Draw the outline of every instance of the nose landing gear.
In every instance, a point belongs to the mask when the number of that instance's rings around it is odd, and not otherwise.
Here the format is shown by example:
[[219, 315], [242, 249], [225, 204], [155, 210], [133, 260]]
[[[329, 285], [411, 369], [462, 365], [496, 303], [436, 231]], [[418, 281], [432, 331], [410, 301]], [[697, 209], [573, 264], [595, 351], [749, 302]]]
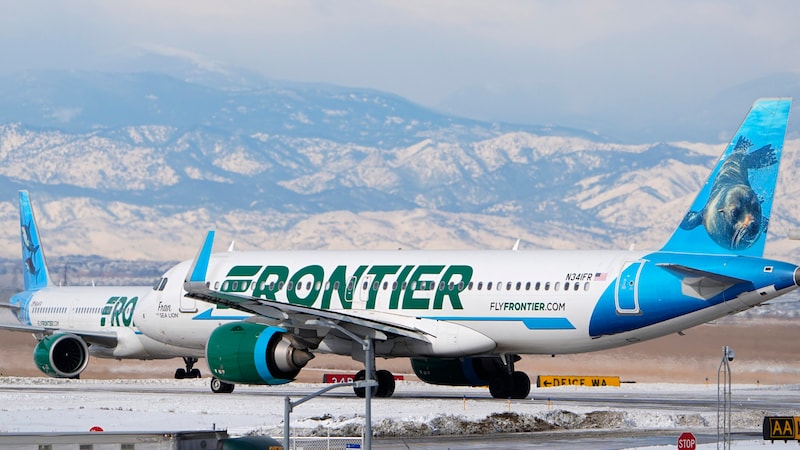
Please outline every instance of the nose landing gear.
[[198, 358], [194, 357], [183, 357], [184, 362], [186, 367], [177, 369], [175, 372], [174, 378], [176, 379], [197, 378], [201, 378], [201, 373], [199, 369], [193, 368], [194, 364], [198, 362]]

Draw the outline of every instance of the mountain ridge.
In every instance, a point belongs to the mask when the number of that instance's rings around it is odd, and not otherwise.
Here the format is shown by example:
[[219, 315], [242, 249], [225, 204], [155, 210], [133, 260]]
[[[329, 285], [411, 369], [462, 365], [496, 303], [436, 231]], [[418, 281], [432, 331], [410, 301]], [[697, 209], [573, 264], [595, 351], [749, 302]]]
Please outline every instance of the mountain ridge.
[[[487, 123], [433, 112], [393, 95], [372, 90], [270, 81], [269, 88], [216, 89], [188, 83], [167, 75], [68, 73], [48, 72], [45, 83], [21, 76], [23, 87], [0, 83], [0, 97], [9, 105], [0, 114], [0, 189], [0, 222], [9, 230], [18, 229], [16, 189], [30, 190], [48, 254], [105, 256], [162, 261], [190, 258], [206, 229], [216, 228], [222, 239], [236, 239], [243, 249], [298, 248], [509, 248], [518, 237], [526, 248], [627, 248], [634, 243], [657, 249], [676, 225], [724, 146], [690, 142], [619, 144], [595, 134], [567, 128]], [[800, 227], [797, 200], [787, 174], [798, 171], [798, 140], [788, 141], [771, 224], [768, 251], [785, 259], [798, 259], [797, 245], [785, 239], [788, 229]], [[1, 237], [0, 257], [13, 258], [19, 254], [17, 233]], [[73, 92], [55, 95], [66, 86], [75, 86]], [[187, 117], [177, 113], [192, 110]]]

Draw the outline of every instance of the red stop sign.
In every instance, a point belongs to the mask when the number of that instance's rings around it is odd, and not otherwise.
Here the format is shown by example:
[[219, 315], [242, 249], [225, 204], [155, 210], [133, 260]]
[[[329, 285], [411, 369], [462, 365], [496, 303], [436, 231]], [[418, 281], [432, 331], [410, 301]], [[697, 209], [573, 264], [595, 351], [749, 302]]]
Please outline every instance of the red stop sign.
[[677, 448], [680, 450], [696, 450], [696, 439], [694, 435], [690, 432], [683, 432], [679, 437], [677, 443]]

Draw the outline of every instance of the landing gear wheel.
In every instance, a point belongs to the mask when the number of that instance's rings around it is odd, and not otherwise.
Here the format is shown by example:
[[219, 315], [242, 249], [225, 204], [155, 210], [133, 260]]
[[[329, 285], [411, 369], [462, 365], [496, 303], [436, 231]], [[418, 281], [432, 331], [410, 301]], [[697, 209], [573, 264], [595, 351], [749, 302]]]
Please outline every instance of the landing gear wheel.
[[505, 399], [510, 398], [509, 380], [509, 376], [499, 376], [490, 381], [489, 388], [490, 393], [493, 398], [500, 399]]
[[[372, 396], [378, 398], [386, 398], [392, 396], [396, 386], [393, 374], [387, 370], [380, 370], [376, 372], [376, 378], [378, 382], [378, 387], [373, 387]], [[360, 370], [354, 377], [354, 381], [361, 381], [366, 379], [364, 370]], [[365, 398], [365, 388], [354, 388], [354, 391], [357, 396], [361, 398]]]
[[393, 374], [387, 370], [380, 370], [376, 372], [376, 377], [379, 384], [375, 395], [376, 397], [387, 398], [392, 396], [395, 389], [395, 380]]
[[524, 372], [516, 371], [509, 375], [502, 375], [495, 378], [490, 382], [489, 387], [490, 393], [493, 398], [502, 399], [526, 399], [530, 392], [530, 379]]
[[[354, 387], [353, 390], [357, 397], [361, 398], [365, 398], [366, 389], [362, 388]], [[366, 379], [365, 373], [366, 374], [365, 370], [359, 370], [354, 377], [354, 381], [362, 381]], [[373, 387], [372, 395], [376, 394], [376, 389]]]
[[519, 371], [515, 371], [512, 376], [513, 385], [511, 389], [511, 393], [510, 397], [514, 399], [525, 399], [529, 395], [531, 386], [530, 379], [526, 373]]
[[192, 369], [187, 375], [188, 378], [201, 378], [202, 376], [200, 370], [195, 368], [196, 369]]
[[187, 373], [185, 369], [181, 368], [177, 369], [176, 370], [174, 376], [175, 379], [183, 379], [187, 377]]
[[233, 392], [235, 385], [224, 382], [216, 377], [212, 377], [210, 385], [212, 392], [217, 393], [229, 393]]

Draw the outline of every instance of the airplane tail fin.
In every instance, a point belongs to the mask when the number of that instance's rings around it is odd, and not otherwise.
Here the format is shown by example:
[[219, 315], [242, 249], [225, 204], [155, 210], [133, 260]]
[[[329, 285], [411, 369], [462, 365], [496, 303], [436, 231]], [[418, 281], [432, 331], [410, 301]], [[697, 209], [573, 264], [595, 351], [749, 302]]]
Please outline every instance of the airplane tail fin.
[[47, 286], [50, 282], [45, 256], [42, 248], [38, 230], [29, 197], [28, 192], [23, 190], [19, 192], [20, 223], [23, 271], [24, 286], [25, 290], [36, 290]]
[[766, 236], [791, 104], [791, 98], [765, 98], [756, 101], [731, 141], [677, 229], [663, 247], [662, 251], [763, 256]]

